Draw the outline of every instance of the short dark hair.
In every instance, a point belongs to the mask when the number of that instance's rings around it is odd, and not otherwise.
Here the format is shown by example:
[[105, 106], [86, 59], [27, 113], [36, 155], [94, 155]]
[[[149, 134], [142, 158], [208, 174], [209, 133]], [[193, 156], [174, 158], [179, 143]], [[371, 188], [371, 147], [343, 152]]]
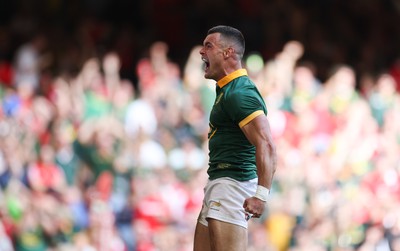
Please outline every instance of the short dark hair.
[[230, 26], [220, 25], [210, 28], [207, 34], [208, 35], [215, 33], [220, 33], [223, 37], [228, 39], [232, 41], [236, 44], [238, 45], [238, 50], [240, 51], [236, 52], [242, 57], [243, 57], [245, 49], [245, 40], [243, 34], [237, 29]]

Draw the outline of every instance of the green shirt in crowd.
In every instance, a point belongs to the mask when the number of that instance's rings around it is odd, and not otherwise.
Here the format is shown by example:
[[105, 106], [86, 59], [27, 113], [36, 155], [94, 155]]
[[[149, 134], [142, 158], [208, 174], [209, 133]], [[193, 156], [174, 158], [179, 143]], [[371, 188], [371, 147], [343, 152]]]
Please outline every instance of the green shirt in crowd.
[[257, 116], [267, 114], [266, 106], [262, 97], [254, 84], [249, 78], [245, 69], [240, 69], [226, 76], [217, 82], [216, 89], [216, 98], [210, 116], [210, 127], [208, 135], [209, 143], [209, 162], [208, 175], [211, 180], [222, 177], [229, 177], [239, 181], [246, 181], [257, 177], [255, 153], [255, 147], [248, 141], [241, 128]]

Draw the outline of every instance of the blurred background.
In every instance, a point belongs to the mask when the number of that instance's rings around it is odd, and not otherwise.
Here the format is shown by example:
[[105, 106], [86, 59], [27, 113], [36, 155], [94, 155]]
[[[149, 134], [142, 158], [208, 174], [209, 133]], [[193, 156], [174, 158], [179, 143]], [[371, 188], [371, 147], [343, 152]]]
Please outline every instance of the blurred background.
[[400, 2], [396, 0], [309, 1], [270, 0], [156, 0], [150, 1], [106, 0], [0, 0], [0, 251], [84, 251], [192, 251], [194, 229], [203, 197], [203, 188], [206, 181], [208, 116], [214, 101], [215, 82], [204, 79], [199, 50], [209, 28], [220, 23], [240, 28], [246, 39], [246, 52], [243, 63], [265, 99], [272, 131], [278, 150], [278, 166], [266, 212], [261, 219], [252, 219], [249, 224], [249, 251], [373, 251], [400, 250], [400, 27]]

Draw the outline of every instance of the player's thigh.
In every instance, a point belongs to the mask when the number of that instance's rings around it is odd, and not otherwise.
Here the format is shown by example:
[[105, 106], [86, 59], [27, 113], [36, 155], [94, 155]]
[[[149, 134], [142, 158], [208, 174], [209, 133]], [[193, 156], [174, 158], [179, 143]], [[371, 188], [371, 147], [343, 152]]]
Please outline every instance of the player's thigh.
[[247, 247], [247, 229], [243, 227], [234, 224], [228, 223], [213, 219], [209, 218], [208, 221], [208, 229], [210, 236], [211, 251], [245, 251]]
[[210, 241], [209, 236], [209, 232], [208, 227], [198, 222], [196, 226], [194, 238], [194, 251], [211, 251]]

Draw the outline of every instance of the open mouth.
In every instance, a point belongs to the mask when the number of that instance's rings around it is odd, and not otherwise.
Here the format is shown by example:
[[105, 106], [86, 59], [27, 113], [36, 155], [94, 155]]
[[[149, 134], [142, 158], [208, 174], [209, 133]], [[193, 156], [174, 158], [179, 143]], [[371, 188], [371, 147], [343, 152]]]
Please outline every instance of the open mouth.
[[209, 68], [210, 64], [208, 60], [202, 57], [202, 62], [203, 60], [204, 64], [203, 66], [205, 71], [207, 71]]

